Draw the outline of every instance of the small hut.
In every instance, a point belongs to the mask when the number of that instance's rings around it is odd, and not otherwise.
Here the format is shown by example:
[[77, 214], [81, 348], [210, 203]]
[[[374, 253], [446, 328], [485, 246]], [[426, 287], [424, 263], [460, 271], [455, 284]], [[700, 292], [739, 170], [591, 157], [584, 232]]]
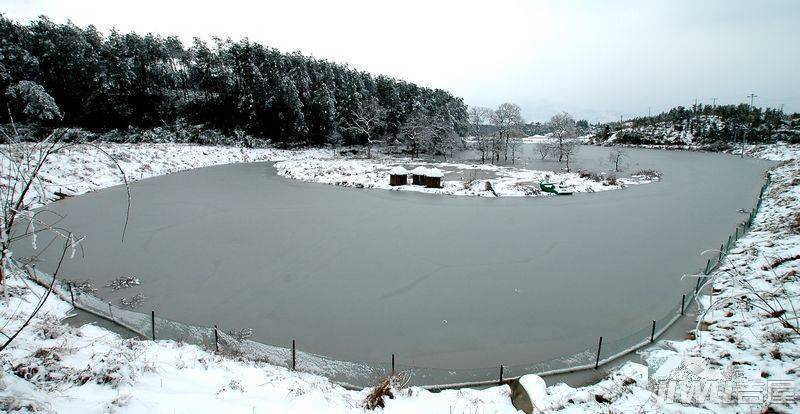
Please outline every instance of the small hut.
[[424, 180], [424, 183], [427, 188], [442, 188], [441, 182], [444, 175], [442, 171], [435, 168], [430, 168], [432, 169], [427, 169]]
[[389, 171], [390, 176], [389, 181], [390, 186], [399, 186], [407, 184], [408, 172], [406, 169], [401, 166], [396, 166]]
[[425, 176], [427, 172], [427, 168], [423, 166], [418, 166], [411, 171], [412, 177], [412, 184], [417, 185], [425, 185]]

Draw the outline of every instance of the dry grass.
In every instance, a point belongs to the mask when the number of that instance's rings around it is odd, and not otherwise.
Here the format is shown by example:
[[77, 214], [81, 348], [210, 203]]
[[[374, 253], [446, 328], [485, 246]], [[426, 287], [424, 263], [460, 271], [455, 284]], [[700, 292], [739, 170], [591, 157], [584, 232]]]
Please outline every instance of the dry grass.
[[393, 376], [381, 380], [372, 390], [364, 401], [364, 407], [369, 410], [373, 410], [377, 408], [384, 408], [386, 398], [390, 399], [394, 398], [394, 392], [401, 388], [405, 387], [410, 382], [410, 375], [404, 371]]

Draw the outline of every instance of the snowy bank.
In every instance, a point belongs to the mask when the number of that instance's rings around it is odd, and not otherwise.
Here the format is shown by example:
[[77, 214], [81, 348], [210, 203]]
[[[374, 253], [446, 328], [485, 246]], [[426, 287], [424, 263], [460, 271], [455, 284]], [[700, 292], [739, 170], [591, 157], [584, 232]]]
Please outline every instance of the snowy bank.
[[[205, 413], [359, 413], [364, 412], [363, 403], [369, 390], [349, 391], [320, 376], [298, 372], [260, 362], [254, 362], [207, 352], [195, 346], [172, 341], [149, 341], [122, 338], [92, 324], [76, 328], [66, 325], [63, 319], [69, 315], [72, 306], [52, 295], [32, 322], [0, 356], [0, 412], [108, 413], [171, 413], [180, 412]], [[485, 390], [463, 390], [432, 393], [415, 387], [396, 392], [395, 398], [386, 402], [385, 413], [485, 412], [514, 413], [507, 386]], [[20, 277], [7, 280], [8, 299], [0, 301], [0, 319], [4, 332], [14, 332], [32, 311], [45, 289]]]
[[[219, 146], [203, 146], [187, 144], [121, 144], [101, 143], [94, 146], [82, 145], [72, 146], [50, 155], [39, 174], [39, 181], [32, 189], [27, 201], [34, 206], [45, 204], [65, 196], [73, 196], [117, 185], [123, 184], [123, 178], [114, 162], [124, 171], [125, 177], [129, 182], [191, 169], [227, 164], [291, 159], [298, 160], [333, 156], [333, 151], [324, 149], [294, 150], [280, 150], [269, 148], [250, 148]], [[0, 158], [0, 188], [6, 188], [14, 179], [15, 165], [9, 158]], [[3, 145], [2, 150], [13, 153], [17, 150], [14, 146]], [[29, 148], [31, 144], [20, 144]]]

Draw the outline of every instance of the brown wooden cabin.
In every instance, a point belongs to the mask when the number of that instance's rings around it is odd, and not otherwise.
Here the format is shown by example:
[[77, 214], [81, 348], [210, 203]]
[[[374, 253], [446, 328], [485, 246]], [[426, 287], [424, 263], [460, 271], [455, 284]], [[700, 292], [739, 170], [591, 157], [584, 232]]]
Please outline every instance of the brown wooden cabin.
[[434, 168], [430, 169], [427, 169], [426, 173], [424, 177], [424, 183], [425, 187], [430, 188], [442, 188], [442, 179], [444, 174], [441, 170]]
[[398, 186], [407, 185], [408, 173], [406, 169], [401, 166], [396, 166], [390, 170], [389, 182], [390, 186]]
[[425, 175], [428, 169], [423, 166], [418, 166], [411, 171], [412, 177], [412, 185], [425, 185]]

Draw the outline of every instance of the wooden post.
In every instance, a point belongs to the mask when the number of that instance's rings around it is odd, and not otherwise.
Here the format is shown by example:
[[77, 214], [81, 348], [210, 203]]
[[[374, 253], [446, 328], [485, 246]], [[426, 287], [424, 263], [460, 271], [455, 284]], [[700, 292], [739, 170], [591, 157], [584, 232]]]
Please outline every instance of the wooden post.
[[721, 262], [723, 255], [724, 247], [724, 243], [722, 246], [721, 244], [720, 251], [718, 261], [719, 262]]
[[601, 352], [602, 344], [603, 337], [601, 335], [599, 338], [596, 360], [595, 368], [596, 370], [599, 366], [600, 356]]
[[391, 376], [394, 377], [395, 373], [395, 354], [391, 354]]
[[292, 341], [292, 370], [296, 370], [296, 343], [294, 339]]
[[654, 338], [656, 326], [656, 322], [654, 319], [652, 322], [651, 334], [650, 341], [652, 343], [654, 342]]
[[726, 252], [730, 250], [732, 238], [733, 237], [729, 236], [727, 242], [726, 248]]
[[156, 336], [155, 317], [155, 311], [156, 310], [152, 309], [151, 314], [151, 326], [152, 340], [154, 341], [156, 340]]
[[710, 264], [710, 259], [708, 259], [707, 264], [705, 268], [704, 274], [707, 275], [709, 274], [710, 270], [711, 262]]
[[108, 302], [108, 308], [110, 317], [113, 321], [114, 317], [113, 319], [112, 307], [111, 302]]
[[71, 301], [74, 308], [75, 305], [75, 300], [73, 286], [71, 282], [68, 282], [69, 292], [70, 290]]
[[702, 277], [698, 277], [695, 289], [695, 293], [696, 295], [699, 291], [700, 286]]
[[217, 325], [214, 325], [214, 330], [215, 348], [216, 352], [219, 353], [218, 333], [218, 330]]
[[498, 384], [501, 385], [503, 384], [503, 375], [504, 367], [501, 363], [500, 368], [499, 380]]
[[685, 294], [682, 294], [681, 301], [681, 308], [680, 315], [682, 315], [683, 317], [685, 310]]

